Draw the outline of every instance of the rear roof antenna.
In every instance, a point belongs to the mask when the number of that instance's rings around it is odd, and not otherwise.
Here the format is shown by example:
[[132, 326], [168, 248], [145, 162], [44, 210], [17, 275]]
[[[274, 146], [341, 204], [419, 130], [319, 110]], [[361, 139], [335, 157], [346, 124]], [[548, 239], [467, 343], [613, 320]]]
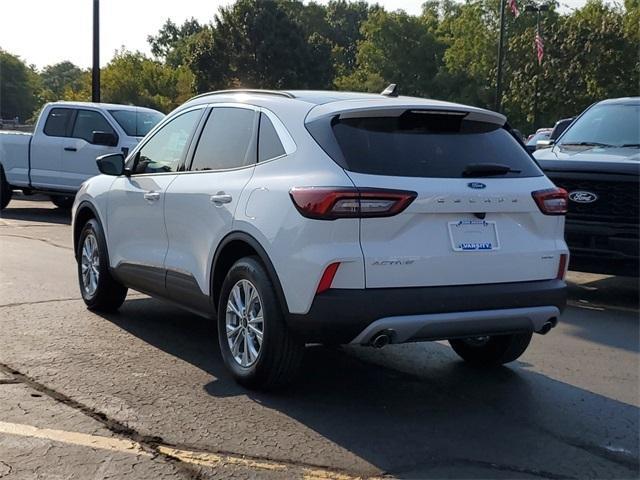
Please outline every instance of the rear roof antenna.
[[388, 85], [382, 93], [380, 94], [382, 95], [390, 97], [398, 97], [398, 93], [397, 84], [393, 83]]

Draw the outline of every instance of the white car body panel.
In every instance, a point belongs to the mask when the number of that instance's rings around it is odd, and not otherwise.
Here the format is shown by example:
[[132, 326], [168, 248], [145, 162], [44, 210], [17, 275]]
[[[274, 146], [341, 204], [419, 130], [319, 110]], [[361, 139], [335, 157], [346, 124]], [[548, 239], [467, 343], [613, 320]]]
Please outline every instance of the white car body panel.
[[[165, 192], [167, 188], [175, 179], [177, 175], [167, 174], [150, 176], [118, 177], [111, 185], [108, 197], [106, 232], [110, 255], [109, 255], [111, 267], [118, 267], [121, 263], [146, 267], [162, 267], [168, 247], [168, 240], [164, 217]], [[148, 194], [158, 194], [156, 200], [149, 200], [144, 197]]]
[[[457, 178], [415, 178], [360, 174], [345, 171], [324, 152], [305, 128], [305, 120], [339, 114], [358, 115], [363, 108], [369, 112], [416, 107], [470, 112], [475, 118], [494, 123], [505, 123], [502, 115], [471, 107], [422, 99], [360, 99], [319, 104], [251, 93], [214, 95], [207, 105], [243, 104], [267, 111], [284, 124], [276, 127], [284, 145], [288, 134], [296, 149], [286, 155], [251, 167], [226, 171], [184, 172], [116, 178], [110, 187], [108, 204], [94, 200], [93, 192], [107, 186], [103, 177], [91, 178], [76, 202], [88, 201], [107, 214], [106, 233], [111, 266], [115, 268], [123, 262], [154, 266], [163, 265], [166, 270], [192, 275], [204, 296], [209, 294], [213, 258], [220, 242], [228, 233], [241, 232], [254, 238], [266, 253], [275, 270], [285, 298], [287, 313], [306, 314], [312, 306], [320, 280], [327, 266], [336, 262], [341, 263], [331, 286], [337, 289], [389, 288], [489, 284], [553, 279], [557, 278], [560, 255], [569, 253], [563, 238], [564, 217], [543, 215], [531, 196], [531, 192], [554, 187], [546, 177], [461, 179]], [[373, 187], [416, 191], [419, 197], [401, 214], [386, 218], [346, 218], [330, 221], [304, 218], [294, 206], [289, 192], [294, 187], [354, 187]], [[448, 222], [474, 218], [474, 212], [487, 213], [487, 220], [495, 221], [502, 241], [500, 250], [485, 252], [453, 252], [447, 228]], [[221, 192], [231, 195], [231, 203], [217, 206], [209, 198]], [[143, 198], [144, 192], [154, 190], [162, 193], [159, 201], [150, 206]], [[476, 180], [487, 185], [482, 191], [471, 190], [466, 184]], [[179, 110], [198, 104], [195, 99]], [[162, 129], [163, 121], [154, 130]]]

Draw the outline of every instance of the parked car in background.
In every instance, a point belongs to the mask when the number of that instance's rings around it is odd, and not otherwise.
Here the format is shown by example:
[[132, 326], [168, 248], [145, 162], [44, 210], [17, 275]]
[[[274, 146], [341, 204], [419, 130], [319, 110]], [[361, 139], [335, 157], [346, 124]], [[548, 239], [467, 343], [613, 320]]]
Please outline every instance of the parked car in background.
[[548, 140], [551, 134], [552, 129], [548, 128], [538, 129], [536, 133], [532, 135], [530, 135], [525, 144], [527, 150], [531, 153], [535, 151], [539, 142], [544, 140]]
[[222, 359], [237, 381], [252, 388], [270, 388], [290, 382], [299, 368], [305, 343], [373, 345], [446, 339], [463, 359], [475, 364], [497, 365], [513, 361], [525, 351], [534, 333], [546, 333], [555, 325], [565, 302], [565, 275], [568, 253], [563, 233], [567, 193], [555, 187], [507, 129], [504, 115], [468, 106], [418, 98], [343, 92], [293, 91], [226, 91], [201, 95], [184, 104], [155, 128], [125, 159], [120, 152], [98, 159], [103, 174], [84, 183], [73, 209], [73, 234], [80, 290], [89, 309], [115, 310], [124, 302], [128, 287], [163, 298], [217, 322]]
[[534, 156], [545, 172], [557, 186], [569, 192], [569, 210], [567, 215], [566, 238], [572, 254], [571, 269], [599, 273], [638, 276], [639, 267], [640, 143], [640, 97], [607, 100], [594, 104], [581, 114], [559, 138], [551, 148], [536, 151]]
[[543, 148], [547, 148], [553, 145], [560, 136], [569, 126], [575, 118], [572, 117], [563, 119], [557, 121], [550, 133], [548, 139], [541, 139], [537, 141], [535, 150]]
[[0, 210], [6, 207], [11, 198], [13, 190], [21, 190], [27, 193], [40, 192], [50, 195], [52, 202], [60, 207], [70, 208], [75, 194], [82, 182], [99, 173], [95, 161], [96, 157], [110, 152], [121, 152], [126, 155], [164, 116], [161, 112], [146, 108], [122, 105], [75, 102], [56, 102], [45, 105], [37, 121], [33, 134], [10, 131], [0, 131]]

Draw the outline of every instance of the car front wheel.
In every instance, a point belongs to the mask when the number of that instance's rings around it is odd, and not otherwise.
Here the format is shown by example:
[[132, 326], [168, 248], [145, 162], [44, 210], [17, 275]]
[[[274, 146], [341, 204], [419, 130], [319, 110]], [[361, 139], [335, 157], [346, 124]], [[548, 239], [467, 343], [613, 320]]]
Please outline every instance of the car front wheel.
[[449, 342], [454, 351], [463, 359], [468, 362], [474, 364], [488, 366], [495, 366], [500, 365], [514, 361], [520, 357], [526, 350], [532, 338], [532, 333], [525, 333], [506, 335], [476, 337], [461, 339], [451, 339]]
[[117, 310], [124, 301], [128, 290], [111, 276], [108, 263], [106, 245], [101, 225], [95, 219], [91, 219], [83, 227], [79, 240], [77, 257], [79, 285], [84, 302], [91, 310], [111, 312]]
[[287, 326], [273, 285], [264, 267], [257, 257], [247, 257], [237, 261], [230, 269], [223, 283], [218, 304], [218, 328], [220, 348], [224, 362], [237, 382], [249, 388], [266, 390], [282, 387], [292, 382], [299, 371], [304, 351], [304, 344], [291, 333]]

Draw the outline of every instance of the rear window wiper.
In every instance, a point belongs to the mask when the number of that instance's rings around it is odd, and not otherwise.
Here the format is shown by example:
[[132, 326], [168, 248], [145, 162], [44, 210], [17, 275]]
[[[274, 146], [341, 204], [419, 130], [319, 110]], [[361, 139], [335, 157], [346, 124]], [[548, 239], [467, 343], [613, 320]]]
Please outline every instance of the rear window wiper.
[[514, 170], [508, 165], [496, 163], [481, 163], [477, 164], [470, 164], [466, 166], [463, 172], [463, 177], [478, 177], [498, 175], [505, 175], [509, 173], [521, 173], [521, 170]]
[[629, 144], [624, 144], [620, 145], [620, 148], [627, 148], [625, 147], [634, 148], [640, 148], [640, 144], [638, 143], [627, 143]]
[[584, 146], [607, 147], [614, 147], [614, 145], [612, 145], [604, 143], [596, 142], [583, 141], [581, 142], [577, 142], [561, 143], [560, 146]]

